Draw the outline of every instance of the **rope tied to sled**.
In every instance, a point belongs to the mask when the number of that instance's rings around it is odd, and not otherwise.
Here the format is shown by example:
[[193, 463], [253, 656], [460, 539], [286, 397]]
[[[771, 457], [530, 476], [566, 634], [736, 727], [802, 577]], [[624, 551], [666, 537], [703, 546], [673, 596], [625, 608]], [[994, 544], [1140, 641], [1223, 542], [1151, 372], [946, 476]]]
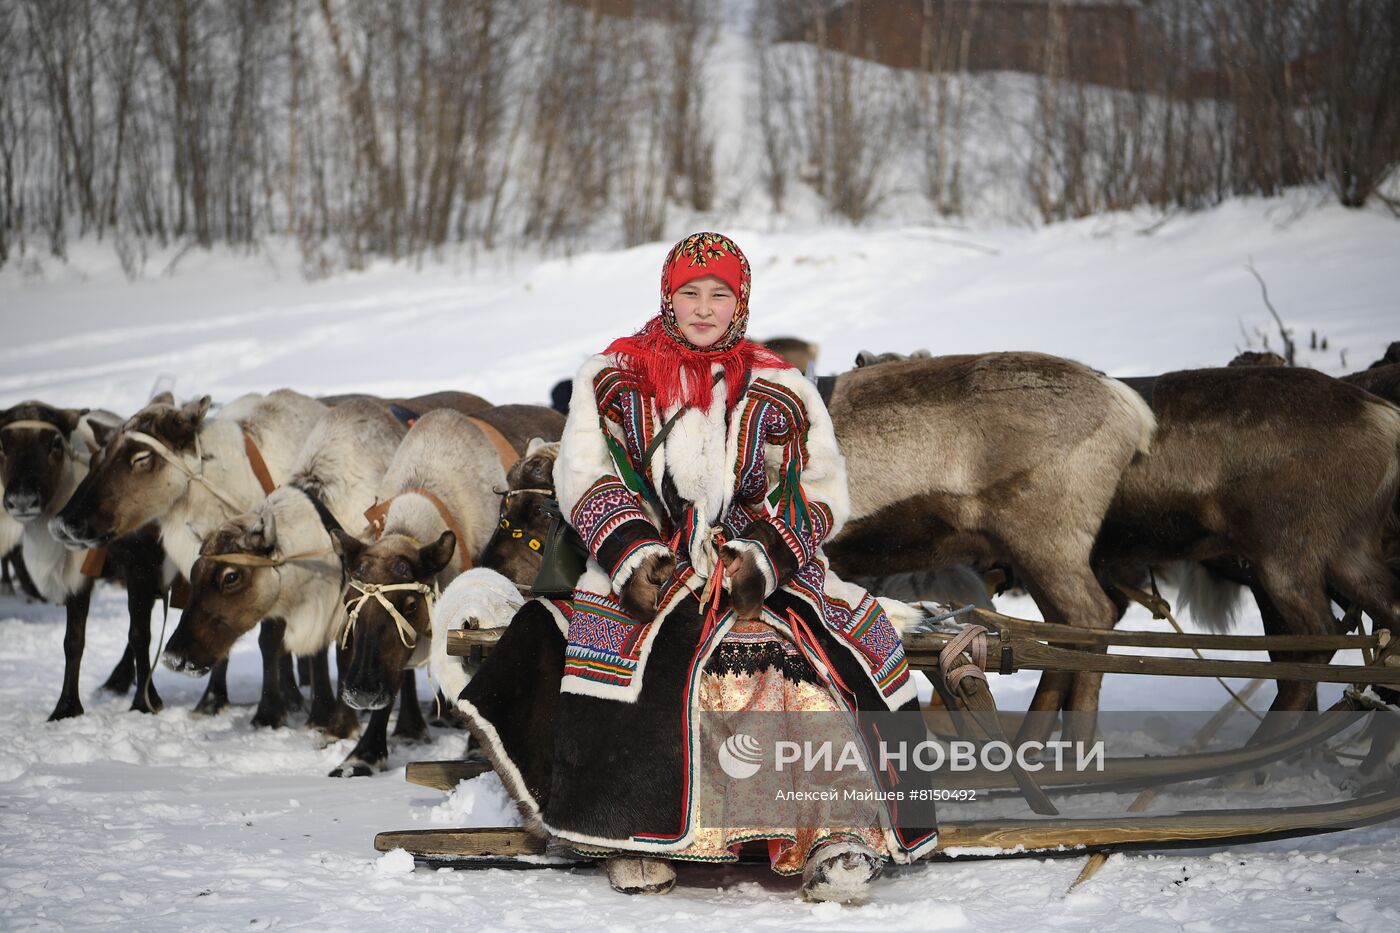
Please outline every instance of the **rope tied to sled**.
[[349, 603], [349, 618], [341, 636], [341, 648], [349, 648], [350, 637], [360, 612], [367, 600], [373, 598], [383, 607], [393, 620], [401, 642], [407, 648], [414, 650], [418, 634], [411, 624], [384, 594], [401, 591], [414, 591], [422, 594], [428, 603], [429, 614], [439, 595], [437, 587], [417, 582], [378, 584], [360, 581], [352, 578], [348, 582], [348, 588], [361, 593]]
[[977, 624], [968, 624], [949, 640], [940, 653], [938, 658], [939, 672], [950, 689], [955, 691], [962, 680], [969, 677], [986, 681], [987, 645], [988, 628]]

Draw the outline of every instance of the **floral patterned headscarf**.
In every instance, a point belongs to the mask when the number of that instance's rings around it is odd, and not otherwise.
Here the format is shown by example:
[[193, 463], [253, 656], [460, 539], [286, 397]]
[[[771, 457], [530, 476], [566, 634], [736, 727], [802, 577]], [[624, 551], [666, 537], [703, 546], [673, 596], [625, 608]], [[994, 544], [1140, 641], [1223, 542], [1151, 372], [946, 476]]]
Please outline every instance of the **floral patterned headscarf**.
[[[668, 336], [686, 349], [702, 353], [719, 353], [730, 349], [744, 339], [747, 326], [751, 271], [747, 258], [733, 241], [718, 233], [703, 232], [690, 235], [675, 245], [667, 255], [663, 265], [661, 284], [661, 322]], [[673, 295], [687, 283], [706, 276], [715, 276], [728, 285], [736, 297], [736, 309], [727, 330], [715, 343], [703, 348], [693, 346], [680, 332], [673, 305]]]

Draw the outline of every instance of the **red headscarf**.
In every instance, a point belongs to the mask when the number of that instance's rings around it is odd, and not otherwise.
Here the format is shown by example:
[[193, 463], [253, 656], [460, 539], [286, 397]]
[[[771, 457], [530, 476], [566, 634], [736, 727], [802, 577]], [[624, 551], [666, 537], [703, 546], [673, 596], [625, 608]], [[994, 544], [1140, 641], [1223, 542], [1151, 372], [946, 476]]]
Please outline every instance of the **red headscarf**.
[[[638, 375], [655, 396], [659, 409], [665, 410], [676, 402], [708, 412], [712, 398], [712, 363], [723, 365], [730, 409], [737, 403], [744, 390], [745, 373], [755, 367], [787, 368], [790, 364], [768, 349], [745, 338], [751, 278], [749, 262], [733, 241], [719, 233], [703, 232], [690, 235], [674, 246], [667, 255], [662, 270], [660, 313], [634, 335], [616, 340], [603, 352], [619, 354], [625, 367]], [[712, 345], [702, 348], [694, 346], [682, 335], [677, 323], [671, 296], [690, 280], [711, 275], [718, 277], [734, 291], [736, 298], [735, 314], [724, 334]]]

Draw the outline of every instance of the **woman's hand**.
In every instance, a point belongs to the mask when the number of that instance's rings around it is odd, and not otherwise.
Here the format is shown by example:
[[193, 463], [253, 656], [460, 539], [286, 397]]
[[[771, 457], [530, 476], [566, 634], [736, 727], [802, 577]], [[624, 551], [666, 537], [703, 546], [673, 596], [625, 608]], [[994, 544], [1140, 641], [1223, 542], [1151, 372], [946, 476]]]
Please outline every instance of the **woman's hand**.
[[738, 620], [744, 621], [759, 619], [762, 608], [766, 581], [751, 552], [725, 546], [720, 553], [720, 558], [723, 563], [725, 576], [729, 581], [730, 599]]
[[655, 618], [658, 609], [657, 602], [661, 588], [676, 569], [676, 559], [669, 550], [648, 555], [634, 571], [618, 594], [620, 606], [627, 615], [641, 623], [649, 623]]

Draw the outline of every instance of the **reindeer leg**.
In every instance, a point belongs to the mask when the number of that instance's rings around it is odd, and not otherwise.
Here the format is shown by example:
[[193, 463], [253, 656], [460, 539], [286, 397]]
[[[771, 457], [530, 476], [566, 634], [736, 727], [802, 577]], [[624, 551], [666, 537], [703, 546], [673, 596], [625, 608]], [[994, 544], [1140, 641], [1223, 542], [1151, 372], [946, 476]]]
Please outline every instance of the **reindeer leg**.
[[30, 601], [42, 602], [43, 598], [29, 574], [23, 556], [22, 547], [16, 547], [9, 556], [15, 578], [19, 585], [19, 589]]
[[312, 686], [314, 682], [313, 663], [312, 658], [308, 656], [298, 656], [296, 659], [296, 675], [299, 686], [303, 688]]
[[[1267, 634], [1336, 634], [1340, 629], [1321, 581], [1321, 573], [1311, 574], [1308, 567], [1300, 561], [1282, 573], [1258, 564], [1259, 583], [1251, 585]], [[1316, 683], [1308, 681], [1278, 680], [1277, 694], [1269, 713], [1316, 711], [1318, 707]], [[1250, 745], [1266, 741], [1297, 726], [1297, 717], [1266, 716], [1249, 740]], [[1271, 652], [1270, 656], [1273, 661], [1329, 663], [1334, 652]]]
[[283, 651], [280, 658], [279, 665], [280, 689], [288, 712], [305, 710], [305, 702], [298, 683], [296, 673], [296, 659], [290, 654]]
[[133, 657], [136, 691], [131, 710], [155, 714], [163, 708], [163, 703], [153, 683], [150, 652], [152, 610], [157, 597], [159, 586], [159, 567], [134, 555], [128, 561], [125, 573], [130, 623], [127, 652]]
[[229, 705], [227, 686], [228, 659], [224, 658], [216, 663], [212, 669], [204, 692], [192, 711], [194, 715], [205, 716], [216, 715]]
[[[467, 728], [465, 719], [454, 714], [454, 705], [440, 690], [434, 689], [434, 699], [433, 714], [428, 721], [429, 727], [433, 728], [463, 730]], [[474, 740], [469, 737], [469, 748]]]
[[1395, 636], [1400, 636], [1400, 580], [1383, 559], [1376, 544], [1367, 542], [1360, 546], [1365, 549], [1348, 560], [1338, 561], [1329, 569], [1329, 576], [1346, 598], [1360, 605], [1361, 609], [1372, 619], [1373, 627], [1387, 629]]
[[59, 700], [48, 720], [55, 721], [82, 715], [84, 711], [79, 694], [79, 675], [82, 656], [85, 645], [85, 633], [93, 584], [92, 580], [86, 580], [78, 592], [70, 594], [65, 601], [66, 617], [66, 627], [64, 641], [65, 663], [64, 682]]
[[355, 747], [343, 762], [328, 775], [332, 777], [353, 777], [370, 776], [376, 771], [381, 769], [387, 761], [387, 730], [388, 720], [393, 708], [392, 698], [385, 707], [372, 711], [368, 724]]
[[[1119, 615], [1091, 570], [1089, 554], [1071, 554], [1064, 560], [1042, 561], [1028, 555], [1017, 563], [1016, 572], [1040, 608], [1046, 620], [1084, 626], [1104, 631], [1110, 630]], [[1053, 728], [1054, 713], [1062, 708], [1075, 714], [1065, 718], [1062, 737], [1069, 741], [1091, 741], [1095, 731], [1097, 704], [1101, 675], [1081, 679], [1071, 674], [1051, 674], [1047, 672], [1042, 675], [1029, 709], [1031, 713], [1023, 723], [1017, 741], [1043, 741]], [[1033, 534], [1024, 540], [1035, 541]]]
[[402, 672], [400, 688], [399, 713], [393, 735], [398, 740], [409, 742], [426, 742], [429, 738], [429, 732], [416, 691], [416, 671], [410, 667]]
[[0, 595], [9, 596], [14, 595], [15, 592], [11, 576], [11, 568], [10, 555], [6, 554], [0, 557]]
[[101, 688], [106, 691], [121, 696], [131, 689], [135, 674], [134, 653], [130, 637], [122, 656]]
[[282, 728], [286, 722], [287, 710], [282, 691], [282, 659], [285, 655], [282, 645], [286, 621], [278, 619], [265, 619], [260, 624], [258, 641], [263, 663], [262, 687], [259, 702], [251, 723], [256, 728]]
[[338, 699], [329, 672], [329, 650], [324, 648], [308, 659], [312, 689], [311, 711], [308, 723], [321, 729], [329, 736], [337, 739], [352, 737], [360, 731], [360, 725], [357, 713]]

